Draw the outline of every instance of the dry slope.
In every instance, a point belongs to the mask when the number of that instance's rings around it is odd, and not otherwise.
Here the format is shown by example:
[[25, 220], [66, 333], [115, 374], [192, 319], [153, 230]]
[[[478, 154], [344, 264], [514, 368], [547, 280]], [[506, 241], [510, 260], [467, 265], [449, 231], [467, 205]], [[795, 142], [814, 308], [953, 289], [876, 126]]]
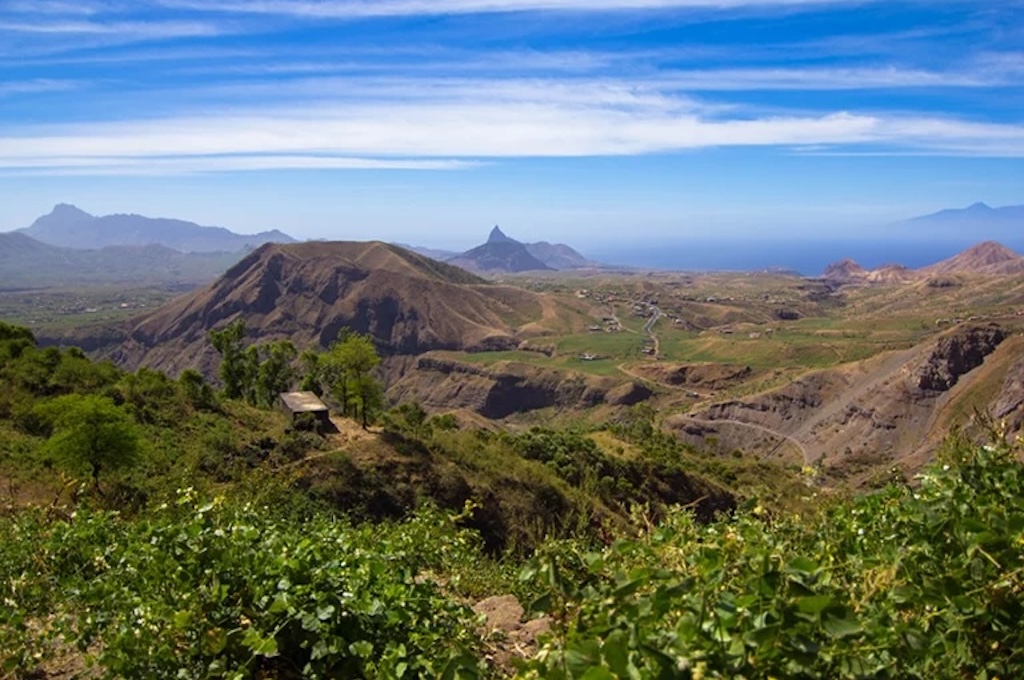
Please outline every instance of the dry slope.
[[[833, 475], [857, 481], [880, 468], [900, 464], [909, 469], [916, 468], [933, 453], [952, 423], [953, 417], [939, 417], [953, 409], [963, 416], [963, 409], [956, 409], [957, 399], [986, 374], [982, 368], [1010, 333], [998, 325], [956, 327], [936, 339], [911, 349], [883, 354], [865, 361], [807, 374], [786, 386], [745, 399], [720, 402], [695, 413], [670, 418], [668, 424], [683, 440], [706, 439], [711, 434], [732, 447], [760, 447], [763, 453], [787, 454], [794, 457], [794, 462], [817, 463]], [[995, 391], [979, 404], [985, 410], [1009, 399], [1005, 389]]]
[[129, 368], [146, 365], [175, 373], [191, 366], [209, 371], [215, 357], [207, 339], [207, 332], [242, 317], [250, 339], [290, 339], [299, 347], [328, 345], [343, 326], [371, 334], [384, 356], [417, 354], [434, 349], [464, 350], [513, 348], [518, 343], [518, 327], [542, 315], [538, 294], [507, 286], [492, 285], [467, 272], [382, 242], [312, 242], [299, 244], [268, 244], [251, 253], [213, 284], [171, 302], [133, 325], [125, 342], [110, 355], [115, 361]]

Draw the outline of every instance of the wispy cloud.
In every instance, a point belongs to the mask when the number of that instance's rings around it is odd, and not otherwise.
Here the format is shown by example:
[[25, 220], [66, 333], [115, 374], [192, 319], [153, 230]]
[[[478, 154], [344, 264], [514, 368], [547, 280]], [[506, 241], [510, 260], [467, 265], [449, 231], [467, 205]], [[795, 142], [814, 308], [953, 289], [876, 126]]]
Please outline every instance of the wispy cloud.
[[392, 159], [299, 155], [191, 155], [147, 158], [102, 156], [60, 156], [56, 157], [11, 159], [11, 164], [0, 163], [0, 175], [35, 176], [108, 176], [143, 175], [156, 176], [275, 170], [395, 170], [440, 171], [461, 170], [480, 166], [481, 162], [446, 159]]
[[50, 34], [114, 35], [136, 38], [157, 38], [180, 37], [215, 36], [223, 32], [219, 27], [211, 23], [199, 21], [113, 21], [106, 22], [94, 21], [22, 22], [8, 22], [0, 21], [0, 32]]
[[613, 92], [590, 101], [579, 100], [577, 92], [557, 93], [538, 83], [530, 99], [524, 86], [504, 101], [483, 97], [474, 101], [439, 99], [386, 103], [322, 102], [314, 106], [266, 108], [114, 124], [36, 126], [0, 135], [0, 168], [39, 168], [108, 173], [142, 168], [148, 172], [213, 171], [298, 168], [397, 167], [428, 170], [462, 168], [479, 161], [511, 158], [639, 155], [731, 146], [812, 147], [827, 150], [886, 150], [971, 155], [1024, 157], [1024, 126], [987, 124], [936, 117], [834, 113], [751, 117], [720, 115], [693, 106], [688, 101]]
[[213, 0], [209, 2], [194, 0], [163, 0], [162, 5], [182, 9], [251, 14], [270, 14], [309, 18], [344, 18], [485, 13], [503, 13], [547, 10], [588, 12], [626, 10], [678, 9], [714, 9], [723, 10], [744, 8], [830, 6], [868, 4], [877, 0], [250, 0]]
[[0, 82], [0, 97], [12, 96], [37, 93], [66, 91], [80, 88], [83, 84], [78, 81], [42, 78], [32, 80]]

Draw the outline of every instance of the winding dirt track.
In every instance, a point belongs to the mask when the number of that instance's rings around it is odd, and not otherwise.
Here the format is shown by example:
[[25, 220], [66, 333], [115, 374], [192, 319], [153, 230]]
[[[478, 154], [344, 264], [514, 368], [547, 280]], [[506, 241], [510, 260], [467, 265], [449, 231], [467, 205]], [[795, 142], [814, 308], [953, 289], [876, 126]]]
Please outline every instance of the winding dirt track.
[[915, 348], [894, 352], [875, 368], [859, 378], [838, 398], [827, 403], [821, 408], [814, 412], [792, 433], [791, 437], [804, 443], [805, 463], [811, 464], [817, 461], [824, 453], [812, 441], [815, 428], [843, 412], [853, 404], [861, 400], [894, 378], [901, 368], [914, 358], [920, 350]]
[[[684, 422], [694, 423], [700, 425], [709, 425], [728, 424], [746, 427], [766, 433], [782, 441], [788, 441], [798, 448], [806, 462], [808, 459], [808, 450], [798, 439], [768, 427], [743, 421], [728, 419], [703, 419], [690, 417], [686, 417]], [[777, 446], [772, 449], [773, 453], [779, 447]]]
[[[830, 401], [811, 413], [795, 430], [788, 434], [766, 426], [739, 420], [689, 417], [685, 417], [684, 422], [709, 425], [720, 424], [728, 424], [746, 427], [761, 431], [791, 442], [802, 452], [805, 464], [812, 465], [821, 458], [824, 452], [815, 441], [814, 432], [820, 425], [839, 415], [852, 405], [868, 396], [882, 387], [900, 374], [902, 368], [920, 352], [919, 347], [893, 352], [882, 360], [875, 368], [856, 378], [850, 386], [837, 398]], [[624, 372], [629, 373], [626, 369], [619, 367]]]

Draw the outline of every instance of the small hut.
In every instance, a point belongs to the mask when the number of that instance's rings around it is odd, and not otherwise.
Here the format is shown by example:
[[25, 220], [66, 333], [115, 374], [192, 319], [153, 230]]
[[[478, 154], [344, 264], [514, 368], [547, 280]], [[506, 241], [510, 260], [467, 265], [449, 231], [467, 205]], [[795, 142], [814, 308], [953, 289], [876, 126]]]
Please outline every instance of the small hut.
[[291, 416], [293, 424], [304, 414], [311, 414], [315, 421], [319, 430], [323, 431], [330, 428], [331, 424], [329, 417], [329, 411], [327, 407], [314, 392], [307, 391], [279, 393], [283, 410]]

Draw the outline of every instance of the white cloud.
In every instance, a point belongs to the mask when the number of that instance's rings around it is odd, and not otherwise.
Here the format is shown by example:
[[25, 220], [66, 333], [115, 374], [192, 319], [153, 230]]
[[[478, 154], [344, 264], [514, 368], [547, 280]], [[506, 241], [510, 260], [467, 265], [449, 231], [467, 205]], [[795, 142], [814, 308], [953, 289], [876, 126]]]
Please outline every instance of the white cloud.
[[28, 80], [0, 82], [0, 97], [12, 96], [35, 93], [68, 91], [82, 86], [82, 82], [66, 80], [42, 78]]
[[162, 0], [165, 6], [186, 9], [221, 12], [284, 15], [305, 18], [352, 18], [382, 16], [458, 14], [556, 10], [589, 12], [598, 11], [667, 9], [735, 9], [755, 7], [772, 7], [829, 6], [867, 4], [876, 0], [209, 0]]
[[826, 150], [881, 150], [1024, 157], [1024, 126], [979, 123], [933, 117], [835, 113], [746, 117], [703, 109], [686, 100], [621, 89], [594, 90], [589, 98], [580, 90], [540, 82], [501, 89], [483, 89], [474, 97], [462, 96], [473, 91], [465, 82], [453, 92], [444, 90], [403, 101], [360, 102], [356, 100], [240, 110], [130, 122], [25, 127], [0, 133], [0, 168], [61, 168], [84, 172], [164, 172], [307, 168], [363, 168], [458, 169], [483, 159], [639, 155], [728, 146], [769, 146]]
[[45, 34], [96, 35], [111, 35], [129, 37], [137, 39], [196, 37], [218, 35], [222, 33], [221, 29], [211, 23], [196, 21], [80, 21], [34, 22], [0, 21], [0, 31], [15, 33]]
[[407, 170], [430, 171], [459, 170], [481, 166], [480, 162], [442, 159], [386, 159], [324, 156], [280, 155], [249, 155], [213, 156], [196, 154], [170, 157], [56, 156], [0, 159], [0, 175], [12, 176], [71, 175], [109, 175], [114, 176], [171, 175], [272, 170]]

